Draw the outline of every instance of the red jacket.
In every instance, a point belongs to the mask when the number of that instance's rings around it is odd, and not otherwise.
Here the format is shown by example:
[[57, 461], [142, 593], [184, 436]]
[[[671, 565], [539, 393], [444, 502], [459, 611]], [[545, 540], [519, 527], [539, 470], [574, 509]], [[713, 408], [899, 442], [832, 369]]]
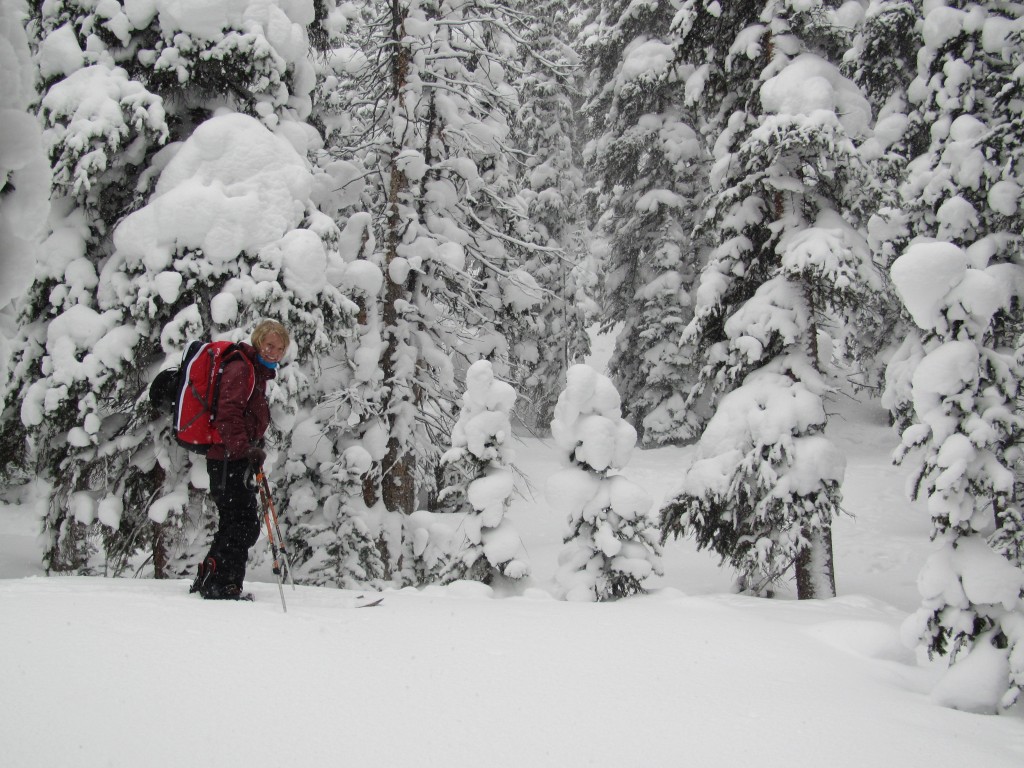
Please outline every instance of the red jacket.
[[225, 366], [220, 382], [214, 426], [223, 441], [223, 445], [212, 445], [207, 452], [207, 458], [215, 460], [239, 460], [247, 458], [249, 448], [260, 443], [270, 423], [270, 411], [266, 396], [266, 382], [276, 377], [276, 371], [258, 362], [256, 349], [247, 343], [238, 343], [239, 349], [252, 365], [234, 356]]

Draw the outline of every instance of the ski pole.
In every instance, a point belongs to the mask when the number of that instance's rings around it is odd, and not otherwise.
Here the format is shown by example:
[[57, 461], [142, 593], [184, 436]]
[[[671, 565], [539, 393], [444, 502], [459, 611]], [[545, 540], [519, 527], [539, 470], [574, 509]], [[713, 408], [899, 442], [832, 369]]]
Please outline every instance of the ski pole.
[[281, 574], [278, 562], [279, 554], [278, 548], [274, 538], [269, 512], [265, 504], [264, 506], [264, 520], [267, 531], [269, 544], [274, 561], [273, 570], [277, 578], [283, 611], [287, 613], [287, 608], [285, 600]]
[[[266, 486], [266, 481], [261, 465], [257, 470], [257, 486], [262, 504], [264, 521], [267, 530], [268, 542], [273, 559], [273, 571], [277, 579], [283, 611], [288, 612], [284, 595], [281, 565], [282, 560], [287, 564], [283, 550], [283, 546], [279, 548], [277, 540], [281, 538], [279, 526], [277, 530], [277, 537], [275, 537], [276, 514]], [[274, 519], [272, 521], [272, 511]]]
[[[285, 541], [280, 527], [278, 515], [270, 493], [269, 484], [261, 466], [257, 470], [256, 479], [266, 515], [269, 511], [269, 520], [272, 521], [274, 533], [276, 534], [276, 546], [281, 558], [281, 565], [277, 562], [277, 555], [275, 554], [274, 572], [287, 578], [288, 582], [294, 590], [295, 586], [292, 575]], [[270, 536], [270, 522], [268, 522], [268, 536]], [[283, 564], [283, 575], [280, 569]]]

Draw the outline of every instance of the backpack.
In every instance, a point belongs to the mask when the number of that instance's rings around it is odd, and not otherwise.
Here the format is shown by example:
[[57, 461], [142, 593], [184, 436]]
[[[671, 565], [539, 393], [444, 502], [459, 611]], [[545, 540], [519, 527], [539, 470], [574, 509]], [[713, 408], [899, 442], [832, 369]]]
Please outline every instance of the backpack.
[[159, 411], [173, 415], [172, 430], [178, 443], [190, 451], [205, 454], [210, 446], [224, 442], [213, 425], [216, 415], [216, 406], [222, 374], [227, 363], [235, 359], [245, 360], [251, 374], [250, 397], [255, 386], [255, 374], [252, 364], [235, 343], [226, 341], [205, 342], [193, 341], [184, 350], [180, 366], [159, 372], [151, 383], [149, 391], [150, 400]]

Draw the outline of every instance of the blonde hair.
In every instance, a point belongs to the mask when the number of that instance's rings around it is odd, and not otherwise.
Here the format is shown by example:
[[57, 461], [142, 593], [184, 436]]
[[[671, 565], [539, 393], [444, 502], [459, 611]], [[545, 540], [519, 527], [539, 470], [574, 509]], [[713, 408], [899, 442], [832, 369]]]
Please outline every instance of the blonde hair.
[[286, 351], [290, 344], [290, 336], [284, 325], [277, 321], [273, 320], [263, 320], [254, 329], [251, 336], [251, 342], [253, 346], [259, 349], [266, 338], [271, 335], [276, 335], [280, 336], [284, 344]]

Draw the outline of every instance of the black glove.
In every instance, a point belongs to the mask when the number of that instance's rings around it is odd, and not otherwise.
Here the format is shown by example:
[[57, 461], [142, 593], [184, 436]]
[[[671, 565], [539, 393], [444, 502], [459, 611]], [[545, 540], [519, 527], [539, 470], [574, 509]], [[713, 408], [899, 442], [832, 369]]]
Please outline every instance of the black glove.
[[256, 446], [248, 448], [247, 457], [252, 465], [256, 467], [261, 467], [265, 460], [266, 460], [267, 454], [265, 450]]

